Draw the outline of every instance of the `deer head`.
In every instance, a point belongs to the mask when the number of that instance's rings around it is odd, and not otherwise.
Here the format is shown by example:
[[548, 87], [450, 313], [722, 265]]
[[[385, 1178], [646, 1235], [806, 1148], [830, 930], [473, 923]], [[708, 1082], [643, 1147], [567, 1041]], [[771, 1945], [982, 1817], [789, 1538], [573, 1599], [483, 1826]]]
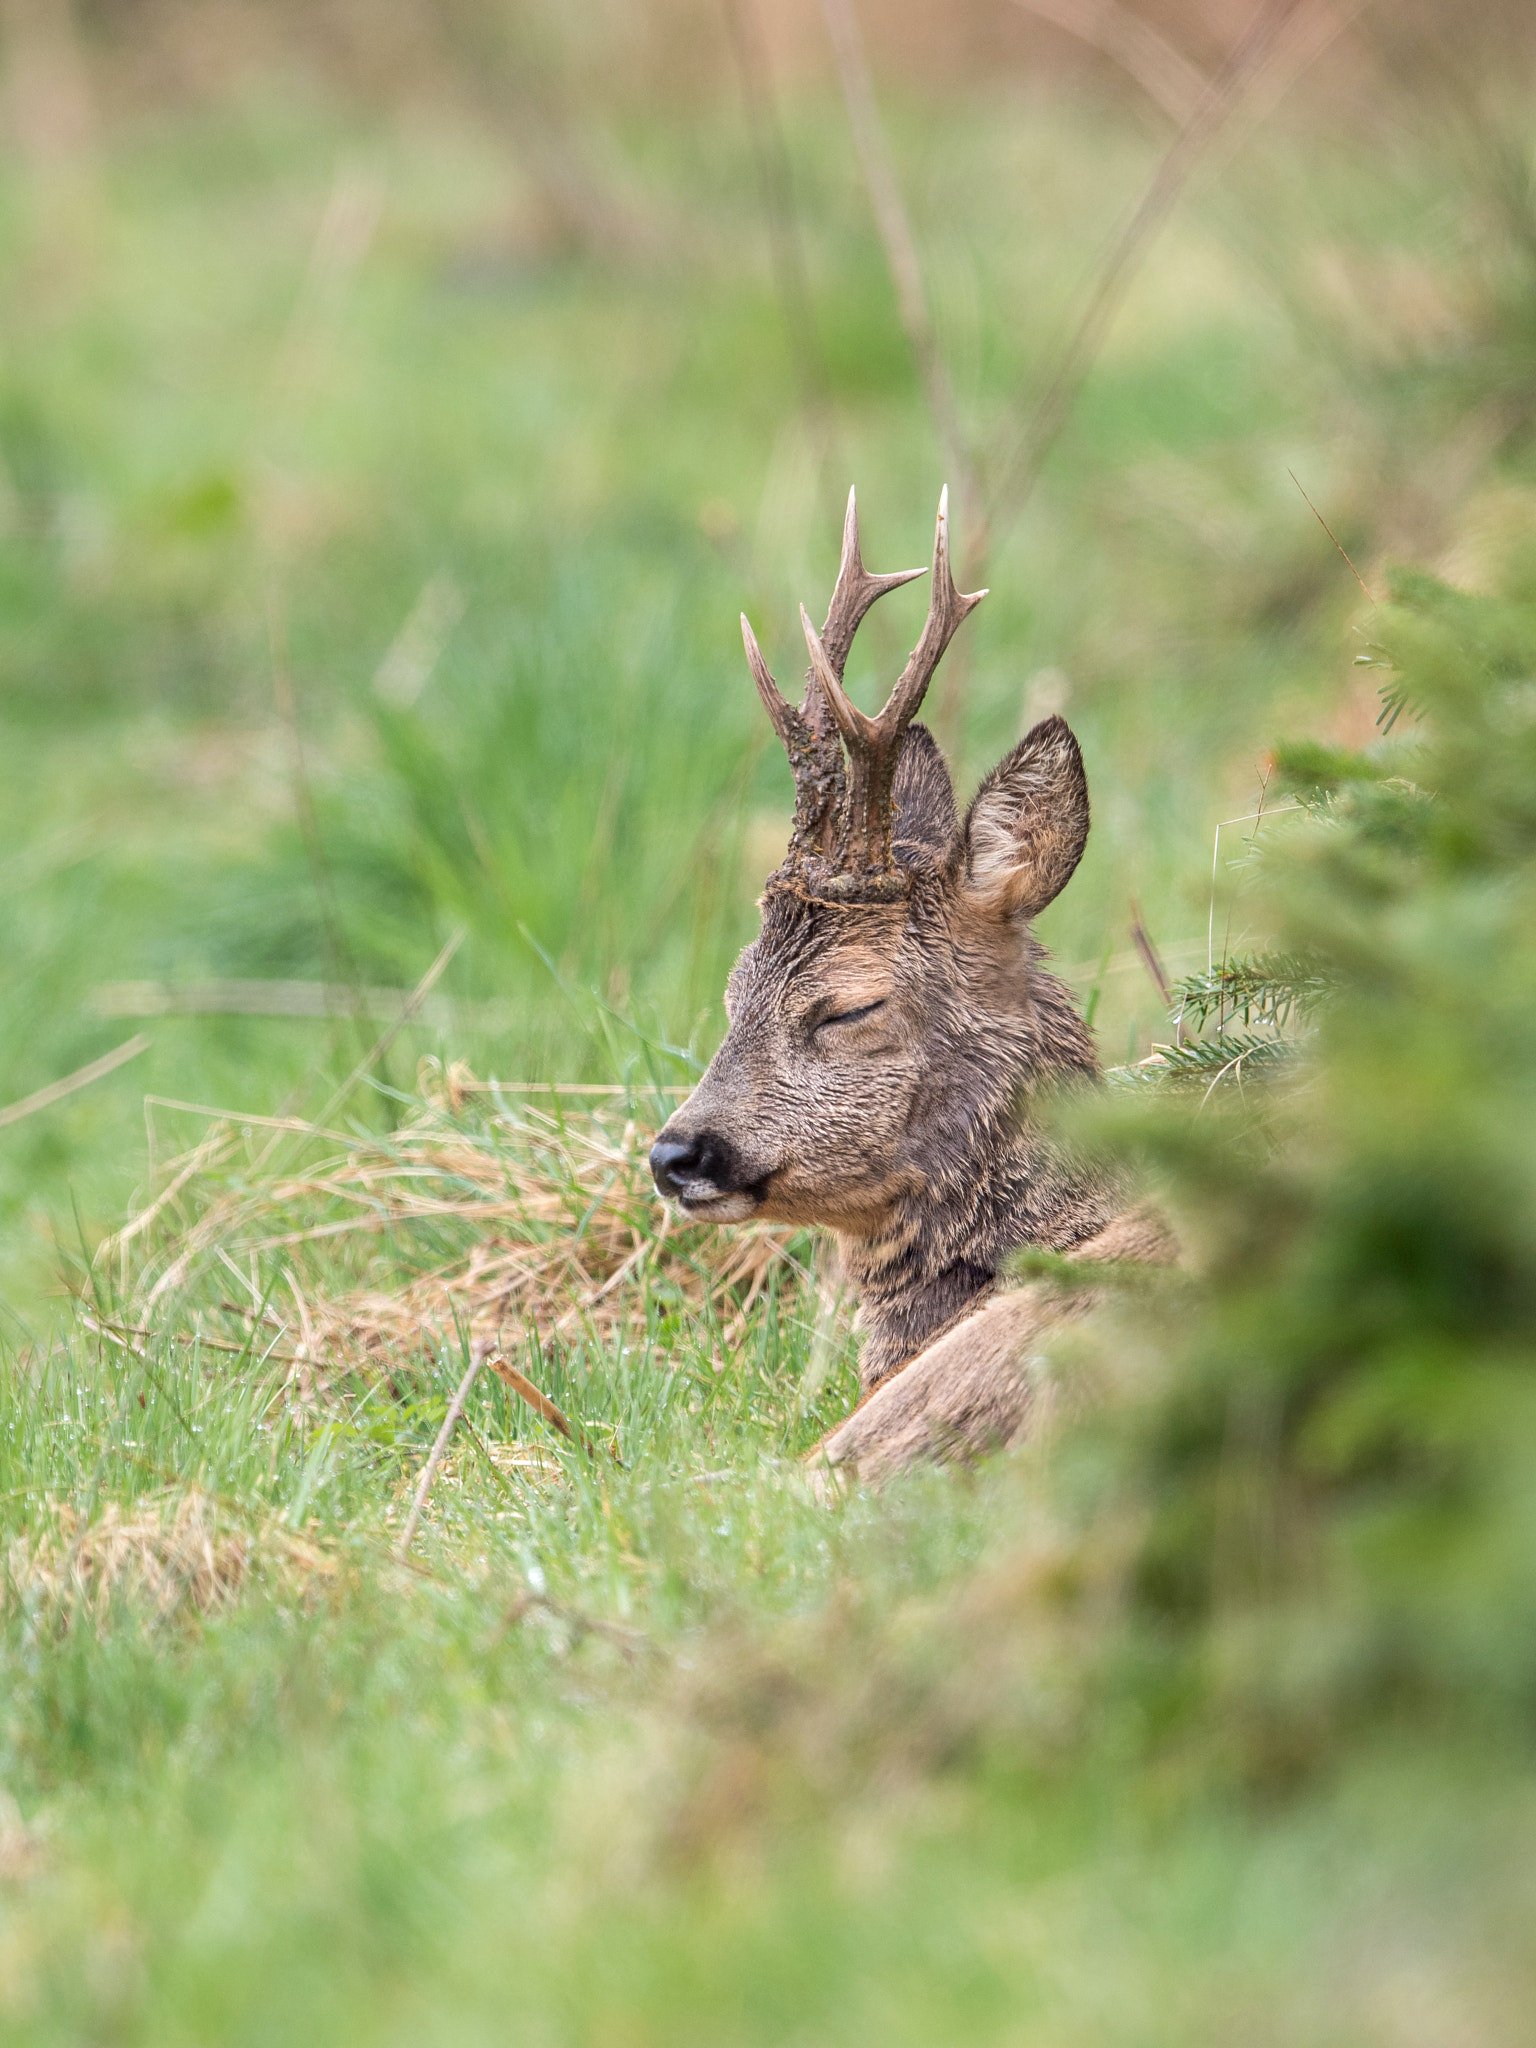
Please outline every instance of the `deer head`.
[[849, 702], [841, 679], [857, 625], [876, 598], [923, 571], [873, 576], [861, 564], [854, 495], [850, 492], [839, 575], [822, 633], [800, 612], [811, 661], [804, 700], [797, 710], [779, 692], [744, 616], [746, 654], [760, 695], [789, 755], [797, 789], [787, 857], [765, 886], [761, 934], [740, 957], [725, 992], [729, 1031], [699, 1085], [661, 1133], [650, 1155], [657, 1188], [695, 1217], [725, 1222], [755, 1217], [832, 1227], [859, 1284], [907, 1304], [883, 1351], [893, 1356], [989, 1282], [1001, 1253], [1022, 1242], [1072, 1243], [1089, 1228], [1083, 1188], [1032, 1129], [1027, 1100], [1041, 1081], [1096, 1072], [1093, 1047], [1064, 987], [1044, 972], [1028, 924], [1064, 887], [1081, 857], [1090, 823], [1086, 780], [1077, 741], [1059, 717], [1038, 724], [986, 778], [961, 820], [940, 749], [914, 718], [950, 638], [982, 595], [957, 592], [949, 565], [947, 494], [940, 497], [927, 624], [883, 711], [871, 720]]

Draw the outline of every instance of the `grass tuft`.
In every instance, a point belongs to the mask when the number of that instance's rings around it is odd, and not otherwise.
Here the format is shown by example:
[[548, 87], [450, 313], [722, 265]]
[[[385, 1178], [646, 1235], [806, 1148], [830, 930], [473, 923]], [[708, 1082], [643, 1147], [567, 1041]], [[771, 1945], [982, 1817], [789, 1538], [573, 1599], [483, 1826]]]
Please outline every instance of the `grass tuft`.
[[279, 1160], [225, 1123], [163, 1169], [164, 1186], [97, 1256], [98, 1267], [117, 1267], [126, 1320], [109, 1327], [127, 1341], [144, 1338], [149, 1321], [178, 1337], [288, 1365], [303, 1400], [354, 1399], [423, 1362], [464, 1347], [542, 1356], [579, 1342], [600, 1349], [669, 1342], [683, 1326], [722, 1361], [741, 1347], [754, 1306], [770, 1286], [798, 1302], [815, 1294], [810, 1240], [768, 1225], [725, 1233], [676, 1222], [656, 1195], [646, 1159], [655, 1112], [633, 1097], [595, 1110], [554, 1100], [548, 1110], [456, 1070], [456, 1102], [398, 1101], [401, 1120], [389, 1135], [317, 1133], [303, 1156]]
[[88, 1524], [71, 1501], [45, 1501], [33, 1505], [28, 1530], [6, 1545], [0, 1572], [7, 1612], [21, 1615], [29, 1627], [56, 1634], [82, 1619], [101, 1627], [120, 1604], [134, 1605], [162, 1623], [187, 1612], [203, 1617], [233, 1605], [253, 1577], [284, 1597], [301, 1599], [336, 1582], [340, 1562], [271, 1516], [257, 1524], [196, 1487], [144, 1495], [130, 1513], [112, 1501]]

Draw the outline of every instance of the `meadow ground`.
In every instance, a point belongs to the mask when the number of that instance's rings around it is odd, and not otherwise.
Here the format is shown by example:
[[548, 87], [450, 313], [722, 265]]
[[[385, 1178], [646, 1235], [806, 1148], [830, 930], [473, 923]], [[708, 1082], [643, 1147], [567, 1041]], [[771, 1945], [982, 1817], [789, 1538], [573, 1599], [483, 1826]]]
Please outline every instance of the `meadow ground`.
[[[826, 1505], [797, 1461], [853, 1394], [850, 1318], [815, 1242], [666, 1226], [643, 1169], [647, 1137], [720, 1033], [720, 987], [787, 830], [789, 779], [750, 690], [734, 621], [744, 605], [781, 674], [796, 672], [794, 604], [824, 604], [849, 480], [877, 567], [924, 560], [942, 467], [837, 103], [811, 94], [784, 107], [826, 398], [802, 402], [746, 135], [729, 105], [615, 119], [634, 245], [597, 254], [552, 245], [496, 132], [431, 102], [387, 116], [293, 79], [211, 108], [125, 115], [77, 159], [0, 166], [0, 798], [0, 1104], [14, 1103], [143, 1035], [146, 1045], [100, 1081], [0, 1128], [1, 1371], [0, 2024], [14, 2041], [1087, 2042], [1514, 2042], [1528, 2006], [1533, 1777], [1523, 1735], [1398, 1714], [1352, 1745], [1310, 1736], [1258, 1768], [1179, 1720], [1190, 1672], [1051, 1586], [1099, 1584], [1074, 1503], [1104, 1500], [1106, 1452], [1092, 1435], [1046, 1479], [1038, 1455]], [[1128, 936], [1138, 914], [1175, 974], [1267, 930], [1228, 867], [1277, 738], [1365, 745], [1378, 711], [1361, 591], [1297, 484], [1373, 584], [1393, 553], [1487, 582], [1536, 505], [1530, 187], [1504, 177], [1528, 107], [1468, 131], [1386, 91], [1272, 113], [1210, 164], [1155, 247], [1028, 505], [994, 524], [983, 606], [937, 719], [972, 782], [1036, 715], [1063, 708], [1084, 743], [1096, 810], [1087, 859], [1040, 929], [1092, 1011], [1108, 1062], [1140, 1057], [1168, 1023]], [[983, 454], [1016, 434], [1103, 248], [1156, 161], [1162, 138], [1121, 104], [999, 84], [887, 109], [964, 418]], [[475, 1338], [489, 1323], [586, 1442], [570, 1441], [486, 1370], [404, 1545], [414, 1496]], [[867, 700], [922, 618], [911, 592], [872, 616], [852, 672]], [[380, 1049], [395, 1000], [453, 948], [426, 1006]]]

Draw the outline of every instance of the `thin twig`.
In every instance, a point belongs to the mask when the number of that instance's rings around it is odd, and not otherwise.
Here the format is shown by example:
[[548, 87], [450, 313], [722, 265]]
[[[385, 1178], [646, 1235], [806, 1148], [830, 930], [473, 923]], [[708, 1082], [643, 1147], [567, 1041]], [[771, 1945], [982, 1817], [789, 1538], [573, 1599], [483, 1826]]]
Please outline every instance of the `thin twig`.
[[111, 1073], [146, 1050], [150, 1043], [149, 1037], [141, 1033], [95, 1061], [20, 1100], [0, 1109], [0, 1127], [8, 1126], [44, 1109]]
[[[1143, 966], [1140, 956], [1133, 947], [1121, 951], [1109, 952], [1097, 959], [1063, 964], [1052, 962], [1051, 972], [1060, 979], [1074, 983], [1091, 977], [1098, 979], [1129, 972]], [[1159, 954], [1177, 960], [1198, 954], [1198, 937], [1166, 943]]]
[[[269, 1307], [253, 1309], [233, 1300], [225, 1298], [218, 1301], [217, 1306], [220, 1310], [250, 1322], [260, 1321], [285, 1332], [289, 1325]], [[233, 1262], [226, 1259], [225, 1262], [237, 1276], [243, 1280]]]
[[1310, 9], [1297, 18], [1295, 32], [1288, 32], [1272, 60], [1244, 98], [1237, 117], [1225, 126], [1220, 150], [1216, 152], [1210, 169], [1214, 170], [1245, 142], [1247, 134], [1264, 121], [1306, 71], [1314, 65], [1363, 12], [1373, 4], [1373, 0], [1315, 0]]
[[599, 1455], [589, 1436], [571, 1424], [560, 1409], [525, 1375], [509, 1363], [499, 1351], [493, 1350], [486, 1353], [485, 1360], [498, 1377], [547, 1423], [572, 1443], [582, 1448], [593, 1462], [597, 1462]]
[[1178, 125], [1187, 121], [1210, 83], [1201, 69], [1132, 9], [1115, 0], [1014, 0], [1014, 5], [1112, 59]]
[[990, 526], [1017, 515], [1034, 489], [1045, 457], [1065, 424], [1081, 386], [1156, 235], [1174, 209], [1200, 157], [1266, 65], [1288, 21], [1307, 0], [1268, 0], [1215, 76], [1164, 155], [1101, 270], [1083, 312], [1063, 350], [1057, 366], [1015, 450], [996, 476], [989, 509]]
[[403, 1558], [408, 1551], [417, 1529], [432, 1485], [454, 1430], [462, 1414], [469, 1395], [486, 1360], [486, 1353], [479, 1352], [474, 1355], [454, 1394], [419, 1481], [408, 1518], [397, 1546], [397, 1556]]
[[966, 536], [968, 576], [985, 556], [984, 513], [978, 479], [927, 300], [917, 248], [877, 104], [868, 59], [853, 0], [822, 0], [822, 10], [830, 35], [852, 135], [895, 290], [900, 316], [927, 395], [930, 412], [959, 501], [960, 525]]
[[1171, 1008], [1172, 993], [1170, 984], [1143, 922], [1139, 904], [1133, 899], [1131, 904], [1132, 918], [1130, 936], [1137, 953], [1158, 990], [1165, 1009]]
[[1288, 468], [1288, 474], [1330, 540], [1350, 570], [1366, 598], [1370, 601], [1371, 593], [1353, 562], [1300, 482], [1293, 470]]

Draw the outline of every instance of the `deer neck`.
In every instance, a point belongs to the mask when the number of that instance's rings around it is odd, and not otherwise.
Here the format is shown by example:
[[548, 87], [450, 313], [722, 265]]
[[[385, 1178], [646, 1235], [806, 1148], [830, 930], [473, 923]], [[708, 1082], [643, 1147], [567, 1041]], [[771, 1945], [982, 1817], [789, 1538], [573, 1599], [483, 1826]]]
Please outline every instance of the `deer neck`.
[[[868, 1235], [839, 1235], [844, 1272], [860, 1294], [858, 1326], [864, 1333], [860, 1372], [866, 1393], [899, 1369], [937, 1337], [982, 1304], [997, 1286], [1000, 1266], [1011, 1252], [1026, 1246], [1066, 1253], [1099, 1232], [1126, 1207], [1126, 1192], [1113, 1177], [1073, 1156], [1049, 1136], [1021, 1104], [1018, 1077], [1003, 1074], [986, 1101], [970, 1103], [964, 1123], [949, 1125], [943, 1144], [924, 1147], [945, 1162], [938, 1171], [917, 1172], [880, 1227]], [[1079, 1085], [1097, 1080], [1097, 1067], [1084, 1032], [1085, 1060], [1058, 1069], [1058, 1078]]]
[[973, 1202], [927, 1191], [901, 1204], [889, 1227], [872, 1237], [839, 1237], [843, 1270], [859, 1293], [858, 1326], [864, 1334], [859, 1373], [866, 1393], [985, 1301], [997, 1288], [1000, 1265], [1009, 1253], [1027, 1245], [1064, 1253], [1100, 1232], [1124, 1207], [1123, 1191], [1099, 1174], [1071, 1169], [1043, 1148], [1015, 1158]]

